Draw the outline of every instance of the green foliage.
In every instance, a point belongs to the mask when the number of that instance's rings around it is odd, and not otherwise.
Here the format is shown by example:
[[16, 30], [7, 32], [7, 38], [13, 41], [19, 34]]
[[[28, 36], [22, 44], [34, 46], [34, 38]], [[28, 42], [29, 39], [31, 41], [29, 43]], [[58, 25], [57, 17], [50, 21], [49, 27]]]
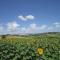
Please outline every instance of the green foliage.
[[[9, 38], [2, 40], [0, 40], [0, 60], [41, 60], [39, 59], [44, 60], [60, 60], [60, 42], [59, 44], [60, 40], [60, 37], [56, 37], [46, 36], [30, 36], [26, 37], [14, 38]], [[44, 51], [43, 55], [40, 56], [38, 53], [37, 49], [40, 47], [41, 47], [45, 50]]]
[[1, 37], [2, 39], [6, 38], [6, 35], [2, 35]]

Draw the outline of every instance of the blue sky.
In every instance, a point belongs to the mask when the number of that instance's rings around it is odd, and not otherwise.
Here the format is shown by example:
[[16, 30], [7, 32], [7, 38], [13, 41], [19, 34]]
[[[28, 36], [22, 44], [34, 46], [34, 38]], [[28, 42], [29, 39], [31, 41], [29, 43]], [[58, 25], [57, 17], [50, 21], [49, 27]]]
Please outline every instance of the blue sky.
[[30, 33], [34, 33], [49, 32], [54, 32], [52, 31], [56, 32], [54, 31], [59, 32], [60, 32], [60, 0], [0, 0], [0, 34], [11, 34], [9, 33], [14, 34], [21, 34]]

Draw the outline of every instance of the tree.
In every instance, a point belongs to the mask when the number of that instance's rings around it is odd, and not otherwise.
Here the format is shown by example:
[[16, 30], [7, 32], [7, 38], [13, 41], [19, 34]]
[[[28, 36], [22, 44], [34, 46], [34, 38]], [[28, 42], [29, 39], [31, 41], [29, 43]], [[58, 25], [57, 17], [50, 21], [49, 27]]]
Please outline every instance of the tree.
[[2, 39], [6, 38], [6, 35], [2, 35], [1, 39], [2, 37]]

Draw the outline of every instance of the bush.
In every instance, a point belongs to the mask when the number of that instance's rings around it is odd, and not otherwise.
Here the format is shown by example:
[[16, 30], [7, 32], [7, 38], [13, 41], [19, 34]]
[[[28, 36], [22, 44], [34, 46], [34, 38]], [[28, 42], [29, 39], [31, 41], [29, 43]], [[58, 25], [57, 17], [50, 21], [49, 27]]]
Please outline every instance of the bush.
[[6, 38], [6, 35], [2, 35], [1, 37], [2, 39]]

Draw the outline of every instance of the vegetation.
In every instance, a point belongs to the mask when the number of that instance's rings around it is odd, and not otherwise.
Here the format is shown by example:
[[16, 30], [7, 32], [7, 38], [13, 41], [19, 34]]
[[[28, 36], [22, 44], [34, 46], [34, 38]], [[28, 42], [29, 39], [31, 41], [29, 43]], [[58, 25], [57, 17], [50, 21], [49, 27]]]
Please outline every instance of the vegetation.
[[6, 38], [6, 35], [2, 35], [1, 37], [2, 39]]
[[[56, 35], [52, 36], [53, 35], [45, 34], [47, 35], [43, 34], [45, 35], [39, 35], [35, 36], [37, 35], [33, 36], [35, 35], [31, 36], [33, 35], [25, 36], [9, 36], [4, 39], [0, 39], [0, 60], [41, 60], [39, 59], [44, 60], [60, 60], [60, 36]], [[40, 55], [41, 54], [43, 55]]]

